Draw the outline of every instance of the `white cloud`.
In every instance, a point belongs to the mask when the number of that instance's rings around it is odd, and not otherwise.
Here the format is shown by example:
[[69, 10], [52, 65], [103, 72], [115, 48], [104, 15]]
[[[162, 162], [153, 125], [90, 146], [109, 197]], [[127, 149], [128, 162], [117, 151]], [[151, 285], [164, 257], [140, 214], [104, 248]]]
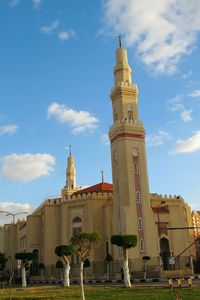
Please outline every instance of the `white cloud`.
[[188, 97], [200, 97], [200, 90], [195, 90], [189, 94]]
[[191, 153], [200, 150], [200, 130], [199, 130], [192, 136], [186, 140], [178, 140], [174, 146], [170, 153], [174, 154], [181, 153]]
[[158, 132], [158, 134], [154, 135], [148, 135], [146, 138], [147, 145], [152, 146], [156, 146], [163, 145], [165, 141], [171, 139], [171, 136], [166, 132], [160, 129]]
[[181, 102], [182, 100], [182, 95], [177, 95], [177, 96], [167, 101], [167, 108], [172, 111], [179, 111], [184, 110], [185, 107], [184, 106]]
[[75, 31], [74, 31], [71, 29], [67, 31], [62, 31], [58, 33], [58, 37], [62, 43], [63, 42], [66, 41], [70, 38], [74, 36], [75, 36]]
[[69, 124], [72, 128], [73, 133], [81, 133], [87, 131], [92, 131], [98, 126], [99, 120], [88, 112], [89, 111], [82, 111], [84, 110], [79, 111], [69, 108], [64, 105], [60, 105], [59, 103], [55, 102], [48, 107], [48, 117], [54, 117], [58, 122]]
[[164, 0], [160, 1], [156, 0], [105, 0], [104, 15], [104, 25], [103, 32], [112, 34], [124, 33], [126, 46], [134, 47], [138, 56], [145, 65], [152, 68], [156, 72], [160, 73], [165, 72], [171, 74], [175, 72], [182, 56], [186, 54], [190, 54], [194, 47], [197, 40], [200, 29], [200, 9], [199, 0]]
[[28, 153], [19, 155], [14, 153], [7, 156], [4, 156], [0, 158], [2, 162], [2, 168], [0, 173], [2, 177], [12, 181], [17, 181], [26, 182], [31, 181], [40, 177], [48, 175], [54, 170], [53, 167], [55, 164], [55, 158], [49, 154], [30, 154]]
[[0, 135], [2, 135], [6, 134], [11, 135], [17, 132], [18, 127], [16, 127], [18, 126], [14, 124], [12, 125], [11, 123], [10, 125], [0, 126]]
[[110, 144], [110, 142], [109, 137], [107, 133], [103, 134], [102, 133], [101, 138], [102, 144], [106, 146]]
[[183, 96], [181, 95], [177, 95], [177, 96], [167, 101], [167, 108], [173, 112], [178, 111], [180, 112], [180, 115], [182, 119], [185, 123], [188, 122], [192, 121], [192, 115], [191, 117], [192, 112], [192, 108], [190, 109], [186, 109], [182, 102]]
[[184, 110], [181, 112], [181, 116], [182, 120], [186, 123], [192, 121], [191, 112], [192, 114], [192, 109], [188, 110]]
[[15, 7], [21, 4], [21, 1], [19, 0], [11, 0], [9, 4], [11, 7]]
[[[32, 210], [32, 206], [31, 208], [30, 204], [26, 204], [10, 202], [0, 202], [0, 211], [5, 211], [9, 212], [13, 214], [17, 214], [15, 217], [15, 221], [19, 220], [17, 219], [22, 219], [26, 218], [27, 214], [20, 214], [23, 212], [30, 213]], [[6, 216], [6, 214], [2, 213], [0, 213], [0, 226], [13, 222], [13, 217], [11, 216]]]
[[191, 70], [186, 73], [182, 75], [182, 78], [186, 79], [190, 77], [192, 74], [192, 70]]
[[42, 0], [33, 0], [34, 9], [35, 7], [36, 9], [40, 7], [42, 3]]
[[46, 34], [51, 34], [57, 27], [58, 29], [59, 23], [59, 21], [57, 20], [55, 21], [51, 24], [52, 25], [42, 27], [41, 30], [42, 32]]

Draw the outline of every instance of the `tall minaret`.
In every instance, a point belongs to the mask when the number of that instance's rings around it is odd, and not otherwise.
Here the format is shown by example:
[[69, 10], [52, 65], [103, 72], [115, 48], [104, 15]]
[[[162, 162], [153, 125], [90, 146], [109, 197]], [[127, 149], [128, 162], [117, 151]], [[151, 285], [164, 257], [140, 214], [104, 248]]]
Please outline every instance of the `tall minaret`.
[[75, 192], [76, 190], [76, 171], [74, 163], [74, 159], [72, 155], [71, 154], [71, 148], [70, 146], [70, 151], [69, 155], [67, 159], [66, 179], [66, 186], [63, 188], [62, 193], [63, 196], [69, 195]]
[[146, 156], [145, 145], [145, 130], [143, 125], [138, 118], [138, 90], [137, 86], [132, 84], [131, 69], [128, 63], [127, 52], [122, 46], [121, 36], [119, 36], [119, 47], [116, 51], [116, 64], [114, 71], [115, 84], [110, 96], [112, 101], [113, 117], [113, 124], [110, 130], [109, 134], [111, 145], [112, 168], [113, 184], [114, 191], [115, 233], [130, 234], [135, 234], [138, 238], [138, 246], [131, 252], [134, 258], [142, 257], [143, 255], [158, 256], [155, 222], [153, 220], [153, 215], [150, 206], [149, 187], [148, 180]]

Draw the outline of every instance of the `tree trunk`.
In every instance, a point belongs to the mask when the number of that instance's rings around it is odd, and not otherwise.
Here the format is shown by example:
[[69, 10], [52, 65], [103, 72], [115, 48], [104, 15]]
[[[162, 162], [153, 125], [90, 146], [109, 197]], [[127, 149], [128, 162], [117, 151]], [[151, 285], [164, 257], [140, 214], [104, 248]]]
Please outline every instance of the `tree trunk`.
[[131, 287], [130, 276], [128, 264], [128, 250], [125, 248], [123, 248], [124, 260], [123, 268], [124, 274], [124, 282], [126, 287]]
[[147, 269], [147, 261], [144, 261], [144, 278], [146, 281]]
[[70, 286], [70, 282], [69, 277], [70, 267], [69, 262], [65, 265], [64, 270], [64, 287], [69, 287]]
[[25, 266], [22, 266], [21, 272], [22, 274], [22, 287], [26, 287], [27, 286], [26, 277], [26, 273]]
[[84, 290], [83, 279], [83, 267], [84, 261], [81, 261], [80, 266], [80, 276], [81, 290], [82, 300], [85, 300]]
[[108, 281], [109, 277], [109, 263], [106, 263], [106, 278]]

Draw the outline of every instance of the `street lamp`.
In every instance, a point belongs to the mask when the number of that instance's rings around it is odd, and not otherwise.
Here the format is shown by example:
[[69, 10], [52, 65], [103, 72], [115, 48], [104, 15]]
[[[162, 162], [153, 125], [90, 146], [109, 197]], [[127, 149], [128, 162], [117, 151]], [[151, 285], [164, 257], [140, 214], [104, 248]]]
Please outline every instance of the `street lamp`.
[[6, 214], [6, 216], [12, 216], [13, 218], [13, 222], [11, 223], [15, 224], [15, 218], [17, 215], [24, 214], [28, 214], [28, 212], [22, 212], [14, 213], [6, 211], [2, 211], [4, 210], [0, 211], [0, 213]]

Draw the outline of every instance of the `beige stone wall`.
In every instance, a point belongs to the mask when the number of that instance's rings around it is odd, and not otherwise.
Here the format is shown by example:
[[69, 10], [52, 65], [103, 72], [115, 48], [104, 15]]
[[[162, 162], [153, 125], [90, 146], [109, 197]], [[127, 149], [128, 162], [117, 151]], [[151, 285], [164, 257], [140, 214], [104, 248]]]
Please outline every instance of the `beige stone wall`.
[[[111, 245], [110, 238], [114, 232], [113, 211], [113, 197], [112, 193], [87, 193], [89, 194], [76, 195], [56, 201], [54, 199], [45, 201], [36, 212], [27, 218], [27, 223], [23, 222], [13, 225], [11, 224], [4, 226], [4, 250], [6, 255], [10, 255], [12, 246], [14, 252], [39, 250], [39, 262], [43, 262], [47, 268], [45, 272], [50, 275], [55, 273], [55, 264], [58, 259], [54, 252], [56, 246], [60, 244], [65, 244], [69, 243], [72, 233], [72, 222], [75, 217], [80, 217], [82, 221], [82, 231], [98, 231], [102, 238], [100, 246], [94, 251], [91, 252], [90, 261], [95, 261], [90, 270], [98, 270], [100, 276], [105, 276], [106, 241], [108, 244], [108, 252], [115, 258], [121, 257], [118, 247]], [[156, 196], [151, 196], [151, 207], [157, 207], [162, 201], [166, 201], [165, 205], [169, 208], [167, 213], [160, 213], [160, 222], [168, 222], [167, 227], [178, 227], [189, 226], [191, 221], [190, 210], [188, 206], [181, 198]], [[184, 231], [168, 231], [168, 235], [162, 235], [169, 239], [170, 245], [170, 251], [177, 255], [188, 246], [188, 243], [193, 241], [193, 236], [190, 235], [190, 230]], [[152, 212], [154, 219], [154, 227], [149, 227], [150, 236], [154, 229], [155, 238], [152, 238], [152, 244], [157, 250], [154, 256], [150, 251], [148, 254], [151, 258], [148, 264], [158, 271], [159, 269], [159, 239], [157, 229], [158, 215]], [[135, 274], [143, 269], [143, 260], [135, 254], [136, 249], [129, 250], [130, 258], [130, 270], [136, 272]], [[121, 261], [113, 261], [111, 264], [112, 275], [120, 271], [121, 265]], [[186, 258], [185, 265], [189, 262], [188, 257], [193, 254], [192, 249], [186, 252]], [[25, 248], [21, 248], [22, 244], [21, 242], [25, 237]], [[130, 222], [134, 220], [133, 213], [130, 217]], [[73, 273], [77, 267], [73, 266]]]
[[[152, 207], [156, 208], [160, 207], [166, 209], [166, 212], [161, 210], [159, 214], [159, 218], [161, 225], [166, 222], [166, 226], [170, 228], [178, 228], [175, 230], [168, 230], [164, 232], [161, 229], [161, 234], [160, 238], [165, 238], [169, 240], [170, 250], [170, 255], [175, 257], [181, 254], [180, 258], [176, 260], [178, 265], [178, 261], [180, 261], [181, 268], [185, 267], [186, 269], [191, 266], [191, 259], [195, 257], [195, 246], [191, 247], [183, 253], [182, 252], [190, 245], [194, 242], [194, 238], [191, 229], [186, 229], [192, 225], [191, 224], [191, 215], [189, 206], [184, 201], [180, 196], [168, 196], [170, 197], [164, 196], [159, 195], [155, 194], [151, 196], [151, 203]], [[154, 212], [154, 219], [156, 224], [158, 224], [158, 212]], [[177, 229], [179, 228], [185, 228], [185, 229]], [[159, 244], [159, 237], [158, 239], [158, 246]]]

